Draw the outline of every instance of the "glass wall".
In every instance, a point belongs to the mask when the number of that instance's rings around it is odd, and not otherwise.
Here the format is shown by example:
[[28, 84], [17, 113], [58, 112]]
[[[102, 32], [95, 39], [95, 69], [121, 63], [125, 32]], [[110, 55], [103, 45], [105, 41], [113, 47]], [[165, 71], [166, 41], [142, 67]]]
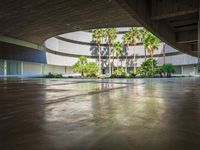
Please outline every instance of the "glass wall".
[[182, 74], [181, 66], [174, 66], [175, 70], [175, 74]]
[[0, 76], [3, 76], [4, 74], [4, 60], [0, 60]]
[[7, 60], [7, 75], [21, 75], [21, 62], [19, 61]]

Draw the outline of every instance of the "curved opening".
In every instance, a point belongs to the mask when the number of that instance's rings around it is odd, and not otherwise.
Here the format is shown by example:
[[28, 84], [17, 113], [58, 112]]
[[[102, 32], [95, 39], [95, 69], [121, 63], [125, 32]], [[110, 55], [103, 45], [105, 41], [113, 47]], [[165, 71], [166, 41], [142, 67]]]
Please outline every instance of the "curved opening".
[[[92, 36], [92, 31], [93, 29], [90, 30], [78, 31], [61, 34], [50, 38], [45, 41], [44, 45], [48, 52], [49, 51], [54, 52], [61, 55], [61, 54], [65, 55], [68, 54], [75, 55], [79, 56], [82, 55], [89, 57], [94, 57], [98, 55], [97, 51], [98, 47], [98, 45], [95, 41]], [[129, 31], [131, 27], [119, 27], [121, 28], [116, 28], [117, 32], [117, 38], [113, 41], [116, 42], [123, 42], [123, 37], [125, 33]], [[137, 41], [135, 45], [136, 48], [137, 47], [136, 51], [138, 51], [138, 56], [143, 57], [144, 57], [142, 52], [141, 48], [145, 47], [144, 46], [141, 41]], [[107, 50], [103, 47], [107, 47], [108, 45], [107, 41], [105, 40], [106, 39], [102, 40], [100, 44], [103, 48], [103, 50]], [[132, 51], [132, 47], [134, 47], [135, 46], [130, 45], [130, 51]], [[105, 52], [102, 56], [102, 57], [106, 55], [106, 53]], [[134, 52], [130, 52], [130, 56]], [[159, 54], [159, 52], [157, 53], [156, 51], [156, 54]], [[103, 28], [106, 29], [108, 28]]]
[[[137, 38], [134, 44], [130, 43], [127, 49], [127, 45], [124, 42], [124, 38], [126, 33], [128, 33], [131, 29], [131, 27], [121, 27], [116, 29], [116, 36], [114, 40], [113, 39], [113, 44], [110, 45], [111, 53], [109, 53], [109, 45], [107, 37], [103, 35], [99, 44], [94, 37], [94, 31], [100, 29], [93, 29], [73, 32], [61, 34], [51, 38], [45, 41], [45, 45], [47, 53], [57, 56], [62, 56], [69, 60], [66, 65], [69, 66], [73, 66], [78, 60], [82, 56], [88, 58], [90, 62], [94, 62], [98, 64], [101, 60], [101, 67], [104, 73], [108, 73], [109, 69], [109, 62], [112, 61], [114, 69], [119, 67], [117, 66], [123, 67], [127, 66], [127, 70], [129, 71], [136, 67], [140, 67], [142, 63], [146, 61], [148, 58], [152, 57], [150, 52], [145, 48], [144, 39], [142, 38]], [[153, 54], [154, 59], [157, 61], [159, 66], [164, 65], [166, 57], [170, 57], [177, 56], [181, 54], [180, 52], [176, 50], [162, 42], [161, 42], [155, 50]], [[114, 44], [118, 42], [123, 43], [123, 52], [117, 55], [112, 51]], [[138, 30], [142, 30], [145, 28], [139, 27], [133, 27]], [[107, 30], [111, 28], [101, 28], [101, 30]], [[101, 52], [99, 54], [99, 47]]]

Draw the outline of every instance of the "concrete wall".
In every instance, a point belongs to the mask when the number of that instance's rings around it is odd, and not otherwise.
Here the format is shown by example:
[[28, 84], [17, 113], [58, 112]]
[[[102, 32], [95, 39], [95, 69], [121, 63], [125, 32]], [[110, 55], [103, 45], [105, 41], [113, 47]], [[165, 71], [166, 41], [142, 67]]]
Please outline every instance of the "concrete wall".
[[65, 67], [66, 69], [66, 73], [69, 74], [73, 74], [74, 73], [71, 66], [67, 66]]
[[[85, 56], [98, 55], [97, 50], [98, 52], [98, 47], [93, 45], [89, 43], [85, 45], [74, 43], [70, 41], [71, 42], [61, 40], [53, 37], [53, 38], [48, 39], [45, 43], [46, 48], [47, 48], [56, 52], [60, 52], [68, 54], [85, 55]], [[136, 46], [129, 46], [128, 52], [128, 56], [132, 56], [134, 53], [135, 51], [136, 55], [141, 56], [141, 55], [144, 56], [144, 46], [140, 45]], [[108, 51], [107, 46], [102, 46], [102, 50], [103, 56], [107, 56], [108, 55]], [[162, 43], [159, 47], [159, 49], [155, 51], [155, 55], [157, 54], [161, 54], [163, 49], [163, 45]], [[120, 33], [118, 36], [118, 40], [115, 41], [122, 41], [122, 36]], [[173, 49], [172, 53], [177, 51]], [[167, 53], [168, 53], [167, 49], [166, 52]], [[148, 52], [147, 55], [149, 55]]]
[[[175, 69], [175, 74], [182, 74], [182, 66], [176, 66], [174, 67]], [[192, 67], [192, 66], [191, 65], [191, 67]]]
[[25, 41], [14, 38], [13, 38], [6, 36], [0, 35], [0, 41], [13, 44], [22, 46], [34, 49], [40, 49], [41, 47], [39, 45], [35, 44]]
[[196, 70], [195, 72], [195, 66], [191, 65], [193, 66], [184, 66], [183, 69], [183, 75], [195, 75]]
[[89, 45], [83, 45], [69, 42], [63, 41], [55, 38], [52, 38], [48, 39], [45, 43], [45, 45], [48, 49], [60, 52], [71, 54], [84, 55], [88, 55], [90, 56], [92, 52], [91, 50], [91, 46]]
[[166, 57], [166, 63], [172, 63], [174, 65], [182, 65], [197, 64], [198, 63], [198, 59], [195, 57], [184, 54], [179, 55], [171, 56]]
[[23, 76], [38, 76], [47, 75], [49, 72], [57, 74], [68, 74], [73, 73], [72, 69], [71, 67], [63, 66], [49, 65], [45, 64], [41, 64], [29, 62], [23, 62]]
[[23, 76], [42, 76], [42, 64], [29, 62], [23, 62]]
[[78, 32], [73, 32], [60, 35], [62, 37], [76, 41], [85, 42], [90, 43], [92, 40], [92, 33], [83, 31], [76, 31]]
[[[61, 66], [45, 64], [36, 63], [32, 62], [28, 62], [18, 61], [18, 62], [21, 67], [21, 73], [18, 75], [14, 75], [12, 76], [17, 76], [21, 75], [25, 77], [40, 77], [48, 74], [49, 72], [57, 74], [71, 74], [73, 73], [72, 68], [71, 66]], [[7, 62], [12, 61], [14, 60], [0, 60], [0, 76], [4, 76], [4, 61]], [[15, 69], [17, 68], [12, 68]]]
[[1, 42], [0, 40], [0, 59], [12, 60], [25, 61], [39, 63], [46, 63], [46, 55], [44, 51], [38, 50], [31, 48], [19, 45], [7, 43], [5, 42]]
[[[50, 53], [47, 52], [46, 55], [47, 60], [47, 64], [61, 66], [71, 66], [77, 62], [78, 58], [78, 57], [63, 56]], [[97, 60], [95, 59], [90, 59], [89, 57], [88, 61], [93, 62], [97, 62]]]
[[51, 73], [60, 74], [68, 74], [73, 73], [71, 67], [61, 66], [52, 65], [42, 64], [35, 63], [29, 62], [23, 62], [23, 76], [39, 76], [46, 75], [51, 72]]
[[44, 68], [44, 74], [48, 74], [49, 72], [54, 73], [61, 74], [65, 74], [66, 72], [65, 71], [65, 67], [63, 66], [59, 66], [49, 65], [45, 65]]

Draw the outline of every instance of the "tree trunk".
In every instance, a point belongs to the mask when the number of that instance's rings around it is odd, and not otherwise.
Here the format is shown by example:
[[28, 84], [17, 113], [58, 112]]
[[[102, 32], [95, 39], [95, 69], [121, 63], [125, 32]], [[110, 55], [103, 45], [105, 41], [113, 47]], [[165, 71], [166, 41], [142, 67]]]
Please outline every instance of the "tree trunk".
[[[144, 49], [145, 61], [145, 63], [147, 59], [146, 52], [147, 52], [145, 46]], [[146, 73], [145, 71], [145, 75], [146, 77]]]
[[145, 60], [146, 62], [146, 49], [144, 47], [144, 50]]
[[112, 64], [111, 62], [112, 66], [111, 73], [113, 73], [114, 69], [114, 56], [113, 54]]
[[171, 76], [171, 72], [167, 72], [167, 77], [170, 78]]
[[[163, 49], [163, 64], [165, 64], [166, 63], [165, 58], [165, 44], [164, 42]], [[165, 71], [164, 73], [164, 77], [166, 75]]]
[[136, 61], [135, 58], [136, 60], [135, 55], [136, 57], [135, 52], [135, 47], [133, 45], [134, 53], [134, 75], [136, 75]]
[[125, 67], [125, 71], [127, 74], [128, 63], [127, 59], [128, 55], [128, 48], [129, 46], [127, 44], [125, 54], [126, 54]]
[[154, 66], [153, 59], [153, 55], [151, 53], [152, 65], [152, 77], [154, 74]]
[[159, 73], [161, 78], [162, 77], [163, 77], [162, 73]]
[[169, 77], [169, 73], [167, 71], [167, 77]]
[[118, 68], [119, 56], [117, 54], [117, 71], [118, 69]]
[[109, 63], [108, 61], [109, 65], [109, 74], [111, 77], [111, 53], [110, 44], [108, 45], [109, 57]]
[[99, 43], [98, 47], [99, 53], [99, 74], [101, 74], [101, 47]]

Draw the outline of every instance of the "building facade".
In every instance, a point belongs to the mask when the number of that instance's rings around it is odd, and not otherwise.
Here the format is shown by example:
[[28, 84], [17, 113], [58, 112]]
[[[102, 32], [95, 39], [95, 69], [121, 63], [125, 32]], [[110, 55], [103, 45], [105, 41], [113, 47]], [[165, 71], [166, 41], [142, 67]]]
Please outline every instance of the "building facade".
[[[80, 56], [86, 56], [88, 59], [88, 61], [97, 62], [98, 64], [98, 49], [92, 38], [92, 33], [89, 31], [80, 31], [76, 32], [68, 33], [56, 36], [46, 40], [44, 43], [44, 46], [39, 46], [32, 43], [1, 35], [0, 38], [0, 76], [11, 76], [38, 77], [43, 76], [49, 73], [73, 74], [72, 65], [77, 61]], [[175, 67], [176, 71], [175, 74], [184, 75], [198, 75], [197, 67], [198, 59], [195, 57], [182, 53], [178, 51], [166, 44], [161, 43], [158, 50], [155, 53], [154, 57], [158, 62], [159, 67], [165, 63], [172, 63]], [[133, 54], [136, 53], [136, 66], [139, 67], [141, 63], [145, 61], [145, 51], [144, 46], [140, 44], [136, 46], [130, 46], [128, 50], [128, 70], [133, 69], [134, 63], [134, 58]], [[108, 73], [108, 47], [105, 41], [101, 46], [102, 54], [102, 66], [104, 73]], [[120, 56], [119, 60], [114, 56], [114, 65], [125, 66], [125, 56]], [[118, 28], [118, 33], [116, 41], [122, 41], [122, 36], [130, 28]], [[147, 52], [147, 58], [150, 56]]]

